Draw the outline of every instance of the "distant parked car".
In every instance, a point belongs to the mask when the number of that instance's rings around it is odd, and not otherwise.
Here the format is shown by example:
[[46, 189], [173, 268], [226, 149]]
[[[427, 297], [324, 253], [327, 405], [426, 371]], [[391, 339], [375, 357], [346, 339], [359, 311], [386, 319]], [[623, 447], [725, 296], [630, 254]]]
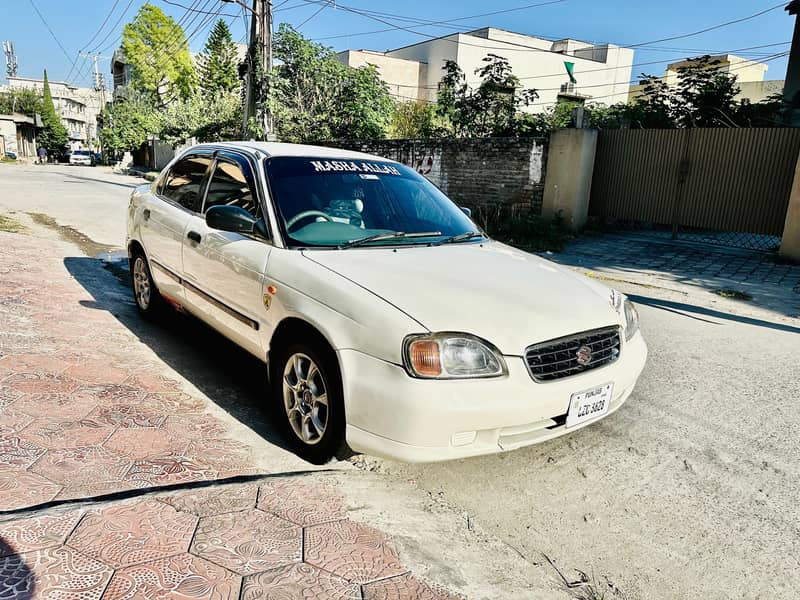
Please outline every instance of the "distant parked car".
[[17, 160], [17, 154], [14, 152], [9, 150], [5, 152], [5, 158], [11, 160]]
[[570, 433], [613, 413], [628, 399], [645, 364], [647, 349], [633, 304], [625, 296], [575, 272], [490, 239], [466, 213], [412, 168], [375, 156], [327, 148], [271, 143], [244, 142], [196, 145], [172, 161], [154, 183], [133, 190], [128, 211], [127, 238], [136, 304], [143, 315], [152, 316], [169, 306], [183, 307], [268, 364], [274, 414], [296, 451], [311, 462], [325, 462], [346, 442], [353, 450], [411, 462], [455, 459], [510, 450]]
[[69, 157], [69, 165], [79, 165], [92, 166], [94, 165], [92, 154], [87, 150], [76, 150], [71, 153]]

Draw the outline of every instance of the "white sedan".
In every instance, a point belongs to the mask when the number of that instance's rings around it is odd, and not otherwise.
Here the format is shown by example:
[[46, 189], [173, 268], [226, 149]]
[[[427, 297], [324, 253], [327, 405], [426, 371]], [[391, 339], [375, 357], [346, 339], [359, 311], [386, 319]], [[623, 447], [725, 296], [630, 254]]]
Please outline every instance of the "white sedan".
[[326, 148], [272, 143], [243, 142], [194, 146], [172, 161], [153, 184], [134, 190], [128, 212], [128, 245], [136, 304], [144, 316], [156, 316], [171, 304], [198, 317], [268, 364], [272, 403], [287, 438], [300, 456], [319, 464], [350, 450], [406, 461], [446, 460], [516, 449], [574, 431], [617, 410], [630, 395], [647, 359], [635, 307], [620, 293], [538, 257], [489, 239], [460, 208], [412, 168], [374, 156]]

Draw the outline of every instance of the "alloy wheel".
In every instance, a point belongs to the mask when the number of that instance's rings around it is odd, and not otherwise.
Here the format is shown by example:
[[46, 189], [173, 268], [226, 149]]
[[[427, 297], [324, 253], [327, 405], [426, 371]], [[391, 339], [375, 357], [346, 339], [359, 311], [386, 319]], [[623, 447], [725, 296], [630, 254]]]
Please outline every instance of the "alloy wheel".
[[137, 303], [142, 310], [147, 310], [150, 304], [151, 294], [150, 278], [147, 270], [147, 266], [143, 257], [139, 256], [134, 260], [133, 278], [134, 292]]
[[329, 408], [327, 386], [322, 373], [316, 363], [307, 354], [297, 353], [289, 357], [286, 363], [283, 375], [283, 391], [284, 407], [290, 424], [296, 436], [304, 443], [310, 445], [317, 445], [322, 439], [328, 426]]

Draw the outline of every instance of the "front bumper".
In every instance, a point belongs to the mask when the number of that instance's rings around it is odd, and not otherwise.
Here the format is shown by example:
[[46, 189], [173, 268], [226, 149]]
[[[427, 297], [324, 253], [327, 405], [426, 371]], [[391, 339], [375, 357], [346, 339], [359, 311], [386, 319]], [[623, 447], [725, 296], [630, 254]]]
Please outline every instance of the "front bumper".
[[627, 400], [646, 362], [647, 348], [641, 334], [636, 334], [632, 340], [624, 344], [620, 358], [614, 363], [582, 374], [551, 382], [537, 383], [531, 378], [521, 357], [505, 357], [509, 372], [507, 376], [494, 379], [452, 380], [422, 380], [409, 377], [403, 368], [352, 350], [339, 350], [347, 418], [347, 442], [353, 450], [405, 462], [433, 462], [508, 451], [570, 433], [596, 421], [591, 421], [567, 430], [564, 421], [572, 394], [611, 382], [615, 383], [614, 392], [608, 415], [614, 412]]

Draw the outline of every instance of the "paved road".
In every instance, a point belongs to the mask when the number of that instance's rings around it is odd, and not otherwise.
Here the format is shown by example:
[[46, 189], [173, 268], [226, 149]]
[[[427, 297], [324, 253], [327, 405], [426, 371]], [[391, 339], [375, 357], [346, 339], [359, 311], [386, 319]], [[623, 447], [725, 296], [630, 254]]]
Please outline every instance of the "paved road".
[[[513, 453], [445, 464], [406, 466], [362, 457], [355, 462], [363, 468], [381, 471], [431, 492], [437, 500], [457, 507], [469, 515], [468, 521], [502, 538], [535, 563], [545, 562], [544, 552], [569, 579], [577, 579], [581, 570], [612, 598], [793, 598], [800, 587], [800, 508], [800, 468], [797, 463], [800, 413], [794, 406], [800, 394], [800, 322], [777, 313], [751, 311], [749, 307], [718, 301], [713, 305], [707, 291], [681, 293], [619, 282], [615, 285], [636, 296], [652, 355], [640, 384], [626, 406], [604, 422], [567, 437]], [[93, 178], [95, 171], [55, 168], [37, 185], [38, 167], [15, 170], [0, 166], [0, 208], [40, 210], [104, 243], [118, 244], [128, 191], [113, 176], [96, 172], [114, 183], [70, 183], [72, 173]], [[6, 190], [24, 187], [30, 198], [9, 200]], [[66, 195], [82, 203], [58, 201]]]

